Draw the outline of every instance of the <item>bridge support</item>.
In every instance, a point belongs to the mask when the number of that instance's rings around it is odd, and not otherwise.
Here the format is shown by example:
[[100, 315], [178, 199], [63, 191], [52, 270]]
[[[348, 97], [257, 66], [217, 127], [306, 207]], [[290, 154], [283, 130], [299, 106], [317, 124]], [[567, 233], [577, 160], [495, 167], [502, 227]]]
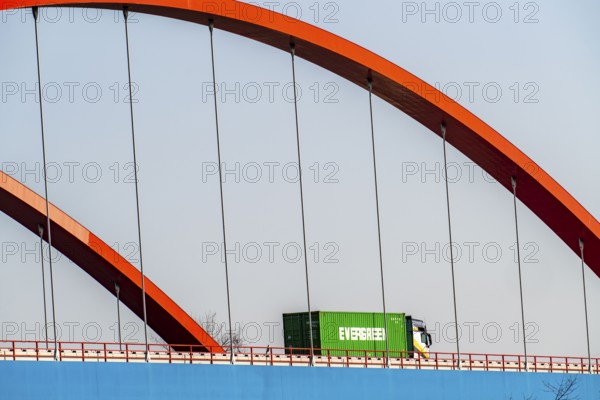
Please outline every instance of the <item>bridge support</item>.
[[314, 347], [313, 328], [310, 295], [308, 263], [306, 237], [306, 228], [304, 204], [303, 189], [302, 170], [299, 125], [297, 91], [296, 82], [295, 59], [296, 49], [294, 43], [290, 43], [291, 64], [293, 84], [294, 110], [295, 116], [296, 145], [297, 149], [297, 157], [299, 176], [299, 188], [301, 207], [302, 230], [303, 240], [303, 254], [305, 270], [305, 275], [309, 328], [310, 352], [310, 366], [314, 366]]
[[43, 309], [44, 319], [44, 329], [45, 343], [45, 347], [48, 348], [48, 322], [47, 313], [46, 294], [45, 271], [44, 265], [43, 242], [43, 237], [44, 229], [42, 224], [38, 224], [38, 229], [40, 240], [40, 258], [41, 262], [42, 282]]
[[120, 286], [118, 282], [115, 282], [115, 292], [116, 298], [117, 314], [118, 336], [119, 346], [119, 350], [122, 350], [122, 339], [121, 328], [120, 307]]
[[517, 259], [518, 268], [519, 286], [520, 300], [522, 328], [523, 342], [524, 354], [525, 366], [525, 370], [528, 371], [527, 344], [525, 321], [524, 310], [524, 301], [523, 297], [522, 276], [520, 250], [519, 232], [518, 225], [518, 218], [516, 197], [517, 180], [515, 176], [511, 176], [511, 184], [513, 192], [513, 206], [514, 210], [515, 232], [516, 237]]
[[452, 285], [454, 317], [456, 341], [457, 367], [460, 371], [461, 367], [460, 354], [459, 337], [456, 294], [455, 275], [453, 251], [451, 220], [449, 189], [447, 164], [446, 143], [446, 126], [443, 121], [440, 126], [443, 142], [443, 152], [444, 172], [445, 188], [446, 196], [447, 216], [449, 239], [450, 257]]
[[[32, 11], [34, 19], [35, 42], [36, 48], [36, 59], [38, 83], [38, 91], [40, 96], [39, 103], [40, 126], [41, 132], [42, 155], [44, 182], [46, 221], [46, 228], [48, 243], [48, 251], [50, 280], [51, 302], [52, 312], [54, 344], [54, 358], [57, 362], [59, 359], [57, 340], [57, 330], [56, 323], [55, 302], [53, 278], [52, 242], [49, 206], [48, 185], [47, 172], [46, 147], [44, 126], [43, 107], [43, 100], [41, 80], [40, 54], [39, 47], [38, 20], [38, 7], [32, 7]], [[43, 228], [40, 234], [43, 235]]]
[[579, 245], [581, 253], [581, 260], [582, 278], [583, 290], [584, 310], [585, 314], [586, 336], [587, 343], [588, 365], [588, 370], [591, 374], [592, 370], [591, 357], [590, 345], [589, 326], [588, 318], [587, 301], [586, 289], [585, 272], [584, 249], [584, 241], [580, 237], [579, 241]]
[[218, 111], [216, 80], [216, 74], [214, 50], [214, 40], [213, 35], [214, 25], [214, 21], [209, 19], [210, 47], [211, 55], [212, 79], [214, 98], [214, 108], [216, 135], [218, 165], [219, 181], [220, 203], [221, 211], [222, 233], [224, 257], [225, 276], [226, 286], [227, 306], [229, 330], [230, 363], [235, 365], [235, 361], [232, 324], [229, 277], [227, 244], [226, 237], [226, 230], [224, 204], [222, 172], [221, 156], [220, 137]]
[[129, 46], [128, 23], [128, 7], [124, 5], [123, 9], [127, 58], [128, 83], [129, 91], [129, 99], [131, 127], [132, 149], [134, 168], [135, 199], [136, 201], [137, 228], [139, 249], [142, 295], [142, 303], [144, 324], [145, 358], [148, 363], [150, 355], [149, 352], [147, 324], [147, 314], [145, 288], [145, 276], [143, 266], [142, 246], [141, 223], [139, 200], [139, 185], [137, 173], [137, 166], [138, 168], [136, 153], [135, 130], [134, 123], [133, 100], [132, 88], [130, 55]]
[[368, 78], [367, 82], [368, 86], [370, 120], [371, 133], [372, 155], [374, 179], [374, 187], [377, 223], [378, 247], [380, 273], [382, 300], [385, 336], [385, 367], [388, 368], [390, 367], [388, 330], [387, 319], [385, 295], [384, 272], [383, 265], [381, 235], [380, 214], [378, 188], [377, 171], [376, 157], [374, 125], [372, 95], [373, 83], [371, 78]]

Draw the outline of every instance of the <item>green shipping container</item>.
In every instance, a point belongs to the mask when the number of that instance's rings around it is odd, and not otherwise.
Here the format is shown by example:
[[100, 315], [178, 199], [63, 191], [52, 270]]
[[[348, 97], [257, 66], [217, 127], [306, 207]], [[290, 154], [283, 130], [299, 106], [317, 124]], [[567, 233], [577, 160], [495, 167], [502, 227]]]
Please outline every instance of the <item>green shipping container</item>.
[[[353, 312], [329, 312], [317, 311], [311, 313], [312, 322], [313, 340], [316, 355], [346, 356], [346, 350], [350, 350], [349, 356], [364, 356], [366, 351], [369, 357], [382, 356], [386, 348], [386, 332], [388, 336], [390, 356], [399, 357], [408, 350], [406, 317], [404, 313], [387, 313], [387, 333], [385, 329], [383, 313]], [[309, 325], [308, 312], [283, 314], [285, 348], [294, 348], [294, 353], [307, 354], [310, 347]]]

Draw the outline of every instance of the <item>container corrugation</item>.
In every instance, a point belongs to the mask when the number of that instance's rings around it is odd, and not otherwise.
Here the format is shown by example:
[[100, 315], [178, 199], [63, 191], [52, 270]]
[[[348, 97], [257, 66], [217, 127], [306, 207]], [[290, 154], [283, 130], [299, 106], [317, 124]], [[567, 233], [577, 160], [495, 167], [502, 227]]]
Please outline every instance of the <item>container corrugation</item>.
[[[382, 313], [354, 312], [321, 312], [312, 312], [314, 349], [318, 349], [315, 354], [338, 356], [362, 356], [375, 357], [382, 356], [386, 348], [384, 317]], [[308, 313], [283, 314], [284, 326], [285, 347], [291, 347], [310, 348], [310, 339], [308, 335]], [[391, 357], [397, 357], [408, 350], [406, 318], [404, 313], [387, 313], [387, 332], [389, 343], [389, 349]]]

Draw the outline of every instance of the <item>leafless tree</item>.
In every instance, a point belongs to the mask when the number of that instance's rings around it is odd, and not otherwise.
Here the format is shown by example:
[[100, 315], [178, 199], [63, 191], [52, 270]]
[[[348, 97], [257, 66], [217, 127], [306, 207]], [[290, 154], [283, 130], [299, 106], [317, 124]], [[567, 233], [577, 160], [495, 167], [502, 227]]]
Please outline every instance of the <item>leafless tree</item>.
[[[167, 351], [169, 350], [169, 347], [167, 343], [160, 337], [151, 332], [149, 332], [149, 344], [162, 345], [158, 347], [162, 349], [162, 350]], [[155, 345], [154, 348], [158, 348]]]
[[570, 376], [568, 377], [564, 377], [559, 384], [553, 384], [549, 382], [544, 382], [545, 391], [555, 394], [554, 400], [576, 400], [580, 398], [576, 394], [578, 383], [578, 378], [574, 376]]
[[234, 351], [239, 352], [244, 352], [243, 347], [247, 344], [243, 337], [241, 327], [238, 326], [232, 330], [231, 335], [225, 322], [217, 322], [217, 317], [216, 312], [208, 312], [201, 318], [195, 318], [196, 322], [216, 341], [225, 349], [227, 350], [233, 347]]
[[[536, 400], [536, 397], [533, 395], [527, 395], [523, 394], [522, 399], [525, 400]], [[513, 400], [513, 396], [511, 394], [508, 398], [508, 400]]]
[[[553, 400], [577, 400], [580, 398], [576, 394], [578, 382], [578, 378], [574, 376], [569, 376], [563, 378], [558, 384], [554, 384], [546, 381], [543, 382], [545, 389], [545, 391], [554, 395]], [[524, 400], [536, 400], [536, 397], [533, 395], [526, 395], [524, 394], [522, 398]], [[513, 396], [512, 395], [508, 397], [508, 400], [512, 400]]]

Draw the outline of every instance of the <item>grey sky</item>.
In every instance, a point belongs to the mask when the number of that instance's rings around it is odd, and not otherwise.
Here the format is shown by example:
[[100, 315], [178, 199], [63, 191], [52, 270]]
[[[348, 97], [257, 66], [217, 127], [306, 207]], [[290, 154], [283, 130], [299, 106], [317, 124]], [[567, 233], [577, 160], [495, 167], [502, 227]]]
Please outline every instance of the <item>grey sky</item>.
[[[594, 17], [600, 11], [597, 2], [481, 2], [471, 11], [462, 3], [438, 3], [439, 23], [435, 14], [422, 14], [422, 2], [327, 2], [301, 1], [272, 4], [276, 9], [318, 25], [378, 53], [430, 83], [438, 85], [534, 159], [596, 217], [600, 217], [600, 191], [596, 158], [600, 49], [594, 41], [599, 33]], [[130, 27], [132, 78], [137, 85], [135, 116], [139, 163], [144, 266], [148, 276], [192, 316], [215, 310], [222, 321], [227, 320], [221, 255], [211, 253], [221, 238], [215, 139], [207, 27], [137, 13]], [[273, 341], [269, 340], [270, 323], [281, 324], [281, 313], [306, 309], [303, 261], [296, 261], [294, 250], [302, 241], [298, 189], [294, 174], [295, 140], [289, 55], [249, 40], [215, 30], [217, 81], [231, 91], [218, 99], [224, 166], [240, 172], [227, 174], [224, 186], [228, 247], [240, 250], [230, 258], [233, 320], [245, 326], [250, 342], [262, 328], [256, 345], [282, 345], [281, 327], [276, 325]], [[58, 175], [50, 187], [50, 200], [133, 261], [137, 258], [134, 187], [127, 178], [132, 169], [129, 109], [125, 99], [127, 77], [123, 22], [118, 13], [103, 11], [97, 23], [95, 11], [65, 9], [44, 11], [40, 29], [42, 80], [48, 87], [44, 107], [49, 159]], [[381, 311], [367, 92], [303, 60], [297, 60], [297, 75], [302, 94], [299, 107], [304, 172], [311, 296], [314, 310]], [[443, 251], [448, 242], [440, 139], [380, 99], [374, 101], [387, 309], [423, 318], [436, 333], [435, 351], [453, 351], [450, 268]], [[450, 184], [454, 240], [462, 250], [456, 266], [459, 323], [463, 326], [462, 350], [474, 352], [516, 353], [522, 350], [514, 323], [520, 320], [511, 195], [457, 151], [448, 149], [457, 182]], [[585, 354], [585, 341], [579, 259], [525, 207], [519, 206], [523, 262], [526, 320], [531, 322], [531, 354]], [[43, 194], [38, 104], [24, 91], [36, 88], [35, 48], [31, 15], [3, 13], [0, 34], [2, 101], [0, 108], [4, 145], [0, 149], [2, 169]], [[2, 214], [0, 228], [3, 290], [0, 294], [0, 318], [3, 338], [24, 337], [42, 318], [41, 280], [38, 259], [28, 252], [37, 244], [36, 237]], [[55, 269], [57, 316], [66, 341], [70, 322], [76, 340], [93, 339], [98, 326], [101, 340], [114, 341], [115, 306], [113, 297], [62, 256]], [[598, 278], [588, 270], [587, 278], [592, 339], [600, 332]], [[126, 310], [123, 321], [139, 327], [139, 319]], [[600, 342], [591, 341], [593, 355], [600, 354]], [[428, 10], [435, 10], [436, 2], [427, 2]], [[131, 338], [141, 341], [141, 330]]]

